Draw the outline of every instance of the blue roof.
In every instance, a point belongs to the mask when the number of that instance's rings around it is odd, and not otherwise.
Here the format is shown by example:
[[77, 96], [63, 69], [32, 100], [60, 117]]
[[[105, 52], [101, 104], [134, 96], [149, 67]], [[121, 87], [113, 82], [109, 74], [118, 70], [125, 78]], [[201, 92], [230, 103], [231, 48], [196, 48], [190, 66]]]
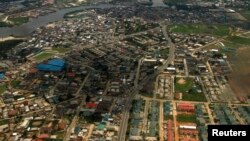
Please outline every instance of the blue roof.
[[55, 66], [62, 67], [65, 65], [65, 61], [62, 59], [51, 59], [53, 60], [49, 60], [47, 64]]
[[37, 69], [41, 71], [50, 71], [55, 72], [62, 71], [62, 69], [63, 69], [65, 65], [65, 61], [61, 59], [53, 59], [51, 60], [50, 60], [46, 63], [42, 63], [37, 65]]
[[44, 64], [40, 64], [36, 67], [41, 71], [56, 71], [54, 72], [59, 71], [60, 71], [64, 68], [60, 67], [51, 65]]
[[3, 72], [0, 72], [0, 79], [3, 79], [5, 75]]

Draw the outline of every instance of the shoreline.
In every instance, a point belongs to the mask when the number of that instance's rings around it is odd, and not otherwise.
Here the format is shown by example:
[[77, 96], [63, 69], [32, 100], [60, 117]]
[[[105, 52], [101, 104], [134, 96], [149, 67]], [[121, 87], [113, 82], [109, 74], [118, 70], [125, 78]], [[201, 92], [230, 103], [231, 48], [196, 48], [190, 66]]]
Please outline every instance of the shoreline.
[[18, 40], [27, 39], [23, 37], [23, 38], [11, 36], [6, 37], [0, 38], [0, 42], [3, 42], [11, 40]]

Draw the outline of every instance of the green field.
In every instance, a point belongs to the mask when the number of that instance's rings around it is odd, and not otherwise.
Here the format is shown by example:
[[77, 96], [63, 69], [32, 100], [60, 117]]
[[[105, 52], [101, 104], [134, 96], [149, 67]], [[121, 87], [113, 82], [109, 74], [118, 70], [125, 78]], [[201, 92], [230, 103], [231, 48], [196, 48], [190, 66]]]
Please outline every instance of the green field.
[[167, 49], [162, 49], [157, 52], [157, 54], [165, 59], [167, 59], [167, 58], [169, 54], [169, 48], [165, 48]]
[[17, 88], [19, 85], [21, 81], [16, 80], [12, 80], [14, 81], [11, 81], [11, 85], [13, 88]]
[[246, 11], [241, 11], [240, 14], [248, 20], [250, 20], [250, 10]]
[[10, 123], [9, 122], [9, 120], [7, 119], [3, 120], [0, 120], [0, 126], [3, 125]]
[[14, 25], [20, 25], [29, 21], [29, 18], [27, 17], [17, 17], [15, 18], [8, 18], [8, 21], [12, 22]]
[[11, 27], [13, 25], [0, 21], [0, 27]]
[[250, 38], [241, 37], [237, 36], [231, 36], [226, 39], [229, 41], [237, 44], [246, 45], [250, 45]]
[[[188, 101], [206, 101], [206, 98], [203, 92], [200, 93], [196, 90], [201, 89], [202, 89], [201, 86], [197, 85], [196, 86], [193, 78], [175, 78], [175, 92], [181, 92], [183, 95], [182, 99]], [[180, 79], [184, 79], [185, 81], [185, 83], [181, 84], [182, 83], [178, 83]]]
[[5, 90], [6, 92], [6, 88], [7, 89], [5, 85], [0, 85], [0, 94], [2, 94]]
[[173, 120], [173, 115], [164, 115], [164, 120]]
[[51, 58], [53, 55], [54, 57], [54, 53], [43, 52], [39, 54], [34, 57], [36, 61], [40, 61]]
[[173, 25], [169, 27], [169, 31], [172, 32], [179, 33], [190, 34], [194, 33], [192, 34], [210, 34], [216, 36], [224, 36], [229, 35], [230, 31], [229, 27], [228, 26], [218, 25], [214, 25], [208, 26], [210, 25], [194, 24], [181, 24], [179, 25]]
[[54, 51], [58, 51], [60, 53], [65, 53], [69, 51], [70, 49], [71, 48], [59, 47], [53, 47], [52, 50]]
[[[175, 91], [178, 92], [186, 93], [186, 91], [187, 91], [193, 86], [194, 80], [193, 78], [184, 78], [176, 77], [178, 78], [174, 78], [176, 79], [175, 84]], [[178, 82], [180, 79], [184, 79], [185, 81], [185, 83], [183, 84], [178, 83]]]
[[195, 123], [196, 121], [196, 116], [194, 114], [190, 115], [184, 114], [178, 114], [177, 117], [177, 121], [180, 122], [190, 122]]

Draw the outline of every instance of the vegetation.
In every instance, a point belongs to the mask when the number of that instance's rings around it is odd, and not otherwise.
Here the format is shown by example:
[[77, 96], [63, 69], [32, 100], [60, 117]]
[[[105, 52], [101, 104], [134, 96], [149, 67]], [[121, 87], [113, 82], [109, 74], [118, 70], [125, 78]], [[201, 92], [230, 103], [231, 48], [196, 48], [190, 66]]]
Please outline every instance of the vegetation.
[[0, 94], [1, 94], [5, 91], [7, 90], [6, 86], [4, 85], [0, 85]]
[[77, 11], [73, 11], [65, 14], [64, 17], [65, 18], [79, 18], [84, 16], [86, 14], [82, 14], [85, 12], [82, 10], [75, 10]]
[[246, 10], [248, 11], [241, 11], [240, 14], [248, 20], [250, 20], [250, 10]]
[[20, 25], [29, 21], [29, 18], [27, 17], [17, 17], [13, 18], [8, 18], [9, 21], [13, 23], [12, 24], [16, 25]]
[[164, 115], [164, 120], [173, 120], [173, 115]]
[[65, 53], [69, 51], [70, 49], [71, 48], [59, 47], [55, 47], [51, 49], [54, 51], [58, 51], [60, 53]]
[[203, 93], [199, 93], [196, 92], [192, 93], [187, 93], [183, 94], [183, 100], [190, 101], [206, 101], [206, 98], [204, 94]]
[[227, 40], [233, 42], [234, 43], [246, 45], [250, 45], [250, 38], [248, 38], [237, 36], [231, 36], [227, 38]]
[[[183, 95], [182, 99], [188, 101], [206, 101], [206, 97], [205, 96], [202, 92], [200, 93], [196, 90], [200, 89], [200, 90], [202, 89], [201, 86], [194, 83], [194, 79], [192, 78], [176, 78], [175, 81], [175, 92], [181, 92]], [[182, 79], [184, 81], [183, 83], [179, 83], [179, 81]]]
[[169, 48], [165, 48], [167, 49], [162, 49], [157, 52], [159, 56], [163, 57], [164, 59], [168, 59], [167, 58], [169, 54]]
[[7, 54], [6, 54], [8, 50], [10, 50], [17, 45], [22, 42], [24, 41], [21, 39], [14, 39], [12, 40], [0, 41], [0, 60], [1, 58], [4, 59], [7, 57]]
[[194, 34], [210, 34], [216, 36], [224, 36], [229, 35], [230, 30], [228, 26], [218, 25], [211, 25], [195, 24], [181, 24], [179, 25], [172, 25], [169, 29], [170, 32], [182, 33], [189, 34], [193, 33]]
[[39, 54], [34, 57], [34, 58], [36, 61], [40, 61], [51, 58], [51, 57], [55, 55], [53, 53], [43, 52]]
[[5, 22], [0, 21], [0, 27], [11, 27], [12, 25]]
[[[188, 78], [178, 77], [176, 78], [175, 79], [175, 91], [178, 92], [186, 93], [193, 85], [194, 79], [192, 78]], [[184, 79], [185, 82], [182, 84], [177, 82], [181, 80], [180, 79]]]
[[9, 122], [9, 120], [7, 119], [3, 119], [5, 120], [0, 120], [0, 126], [3, 125], [10, 123]]
[[17, 88], [19, 86], [20, 82], [21, 81], [16, 80], [12, 80], [14, 81], [11, 81], [11, 85], [13, 88]]
[[178, 114], [177, 117], [177, 121], [182, 122], [190, 122], [195, 123], [196, 121], [196, 116], [193, 114], [190, 115], [186, 114]]

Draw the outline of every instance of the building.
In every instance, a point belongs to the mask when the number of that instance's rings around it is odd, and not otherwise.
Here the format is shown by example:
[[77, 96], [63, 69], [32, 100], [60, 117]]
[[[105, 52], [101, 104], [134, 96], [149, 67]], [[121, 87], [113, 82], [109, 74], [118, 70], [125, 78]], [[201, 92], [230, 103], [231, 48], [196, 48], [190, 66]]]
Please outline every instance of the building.
[[62, 59], [52, 59], [50, 60], [49, 60], [45, 62], [41, 63], [37, 65], [37, 69], [40, 71], [56, 72], [60, 72], [61, 71], [65, 68], [65, 64], [66, 64], [64, 60]]
[[195, 111], [195, 107], [194, 104], [190, 103], [178, 103], [177, 107], [178, 111], [189, 112], [194, 112]]

